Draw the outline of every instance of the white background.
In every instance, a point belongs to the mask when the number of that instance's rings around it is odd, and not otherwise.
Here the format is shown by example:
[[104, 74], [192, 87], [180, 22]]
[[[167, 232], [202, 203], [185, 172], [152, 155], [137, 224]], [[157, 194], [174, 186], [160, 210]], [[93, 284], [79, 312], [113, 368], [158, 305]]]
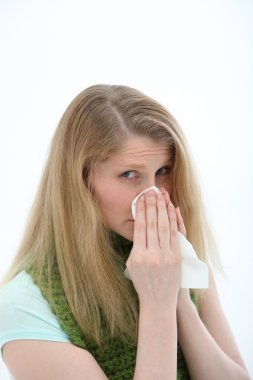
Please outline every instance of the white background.
[[[241, 352], [249, 371], [253, 376], [253, 330], [252, 326], [253, 314], [252, 258], [253, 248], [252, 225], [253, 203], [250, 195], [253, 189], [252, 161], [253, 81], [252, 21], [253, 4], [251, 0], [154, 1], [134, 0], [123, 1], [31, 0], [0, 0], [0, 105], [0, 163], [1, 167], [0, 206], [0, 278], [5, 273], [16, 252], [47, 156], [50, 142], [59, 120], [66, 107], [75, 95], [88, 86], [99, 83], [125, 84], [136, 88], [159, 101], [169, 109], [180, 123], [189, 141], [198, 169], [211, 223], [215, 231], [227, 277], [223, 279], [217, 274], [217, 281], [223, 306]], [[8, 379], [3, 363], [0, 367], [0, 379]]]

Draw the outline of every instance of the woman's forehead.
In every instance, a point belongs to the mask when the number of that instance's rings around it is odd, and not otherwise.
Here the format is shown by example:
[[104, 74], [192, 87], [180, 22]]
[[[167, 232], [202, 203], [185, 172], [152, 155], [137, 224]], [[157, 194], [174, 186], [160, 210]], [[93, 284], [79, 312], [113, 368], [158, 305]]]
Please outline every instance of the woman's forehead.
[[148, 137], [135, 136], [127, 139], [122, 145], [118, 152], [114, 154], [111, 158], [114, 159], [125, 159], [130, 160], [137, 159], [141, 160], [142, 159], [146, 159], [153, 156], [163, 156], [170, 157], [170, 151], [168, 146], [166, 142], [160, 141], [156, 141]]

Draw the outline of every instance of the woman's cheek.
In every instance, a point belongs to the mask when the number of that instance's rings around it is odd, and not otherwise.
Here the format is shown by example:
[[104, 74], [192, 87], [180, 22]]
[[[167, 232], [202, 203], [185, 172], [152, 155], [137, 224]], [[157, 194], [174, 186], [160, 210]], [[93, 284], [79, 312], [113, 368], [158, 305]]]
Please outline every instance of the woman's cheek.
[[119, 190], [120, 191], [116, 191], [113, 189], [107, 189], [104, 194], [103, 197], [103, 203], [105, 203], [111, 207], [113, 208], [117, 207], [121, 207], [125, 205], [127, 200], [126, 196]]
[[123, 209], [125, 209], [130, 206], [129, 205], [132, 199], [131, 195], [126, 194], [118, 192], [114, 194], [113, 200], [117, 205]]
[[112, 208], [115, 207], [117, 208], [116, 212], [119, 213], [122, 211], [124, 212], [127, 211], [129, 218], [131, 215], [131, 206], [132, 202], [136, 195], [131, 193], [125, 193], [119, 190], [113, 194], [112, 195], [111, 200]]

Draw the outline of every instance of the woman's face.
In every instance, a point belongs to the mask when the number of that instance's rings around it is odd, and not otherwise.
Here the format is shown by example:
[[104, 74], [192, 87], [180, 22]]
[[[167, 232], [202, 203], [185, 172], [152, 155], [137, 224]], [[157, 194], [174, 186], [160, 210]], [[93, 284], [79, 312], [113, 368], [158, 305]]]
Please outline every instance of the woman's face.
[[95, 170], [92, 177], [92, 184], [97, 194], [99, 205], [105, 220], [109, 228], [120, 235], [131, 241], [133, 240], [134, 223], [131, 208], [132, 201], [137, 195], [145, 189], [152, 186], [162, 186], [170, 193], [169, 175], [171, 166], [170, 157], [167, 144], [159, 143], [147, 137], [137, 136], [131, 136], [125, 142], [120, 152], [99, 165]]

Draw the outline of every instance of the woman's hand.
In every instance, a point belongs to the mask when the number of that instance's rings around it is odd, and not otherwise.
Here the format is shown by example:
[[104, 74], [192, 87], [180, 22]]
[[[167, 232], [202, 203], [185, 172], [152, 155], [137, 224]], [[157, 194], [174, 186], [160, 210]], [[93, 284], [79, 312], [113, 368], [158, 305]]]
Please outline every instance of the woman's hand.
[[163, 194], [156, 194], [151, 190], [138, 199], [136, 217], [134, 225], [134, 231], [133, 246], [126, 264], [134, 285], [139, 297], [140, 304], [142, 304], [159, 307], [169, 307], [176, 308], [181, 279], [181, 256], [178, 235], [177, 215], [174, 207], [171, 203], [168, 208]]

